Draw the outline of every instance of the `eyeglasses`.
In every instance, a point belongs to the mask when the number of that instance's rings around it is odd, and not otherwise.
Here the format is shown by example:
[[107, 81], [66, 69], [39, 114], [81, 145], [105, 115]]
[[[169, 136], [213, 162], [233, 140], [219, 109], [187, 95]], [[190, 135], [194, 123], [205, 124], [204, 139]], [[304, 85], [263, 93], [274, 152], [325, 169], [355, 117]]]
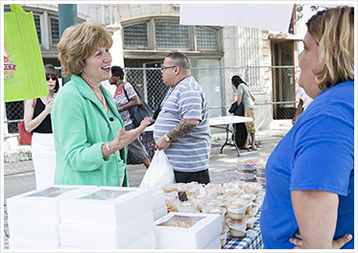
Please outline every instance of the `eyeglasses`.
[[58, 79], [58, 76], [53, 75], [49, 76], [51, 75], [46, 75], [46, 80], [49, 81], [50, 79], [50, 78], [55, 81], [56, 80]]
[[165, 67], [162, 63], [161, 65], [161, 69], [162, 71], [166, 69], [177, 67], [178, 66], [169, 66]]

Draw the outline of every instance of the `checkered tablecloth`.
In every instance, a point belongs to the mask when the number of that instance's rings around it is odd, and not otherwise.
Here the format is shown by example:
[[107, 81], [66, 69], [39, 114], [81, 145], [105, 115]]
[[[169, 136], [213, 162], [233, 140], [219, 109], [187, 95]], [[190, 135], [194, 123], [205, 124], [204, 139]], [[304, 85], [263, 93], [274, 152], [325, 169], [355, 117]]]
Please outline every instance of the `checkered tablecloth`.
[[[253, 230], [256, 232], [254, 236], [250, 236], [246, 235], [245, 237], [239, 238], [232, 238], [228, 232], [227, 243], [223, 248], [224, 249], [261, 249], [263, 248], [263, 244], [262, 239], [260, 228], [260, 223], [259, 219], [254, 223]], [[260, 218], [261, 211], [261, 207], [256, 217]]]

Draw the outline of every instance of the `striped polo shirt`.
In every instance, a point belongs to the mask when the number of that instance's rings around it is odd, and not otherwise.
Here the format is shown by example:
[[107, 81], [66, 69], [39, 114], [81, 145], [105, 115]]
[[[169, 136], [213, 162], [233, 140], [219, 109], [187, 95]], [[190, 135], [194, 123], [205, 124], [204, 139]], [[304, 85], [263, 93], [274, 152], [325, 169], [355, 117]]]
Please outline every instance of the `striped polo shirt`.
[[186, 172], [196, 172], [208, 169], [208, 165], [211, 145], [211, 135], [208, 117], [208, 110], [204, 92], [202, 88], [191, 75], [181, 81], [175, 87], [170, 87], [161, 105], [161, 111], [154, 126], [154, 137], [156, 141], [166, 133], [179, 124], [181, 119], [196, 120], [200, 121], [199, 125], [186, 135], [173, 141], [165, 152], [175, 171]]

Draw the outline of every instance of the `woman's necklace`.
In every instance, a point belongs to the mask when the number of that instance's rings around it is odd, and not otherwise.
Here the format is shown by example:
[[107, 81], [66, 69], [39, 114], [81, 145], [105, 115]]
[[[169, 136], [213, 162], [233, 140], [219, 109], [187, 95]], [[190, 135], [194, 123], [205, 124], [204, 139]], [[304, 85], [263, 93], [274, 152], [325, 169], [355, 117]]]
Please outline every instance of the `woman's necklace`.
[[104, 110], [106, 111], [106, 107], [105, 98], [101, 90], [99, 90], [99, 91], [101, 95], [101, 97], [96, 94], [98, 93], [91, 88], [93, 92], [100, 102]]

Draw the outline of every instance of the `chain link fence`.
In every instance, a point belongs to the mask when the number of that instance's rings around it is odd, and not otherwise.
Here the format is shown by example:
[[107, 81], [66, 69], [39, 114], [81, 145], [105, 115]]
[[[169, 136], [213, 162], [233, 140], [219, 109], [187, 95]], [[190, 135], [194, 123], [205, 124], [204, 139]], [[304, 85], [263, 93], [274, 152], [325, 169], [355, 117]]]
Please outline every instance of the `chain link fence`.
[[[209, 117], [215, 117], [231, 115], [228, 111], [231, 104], [236, 100], [237, 92], [231, 84], [231, 77], [234, 75], [240, 75], [248, 84], [251, 91], [256, 98], [255, 104], [256, 116], [257, 141], [262, 142], [268, 140], [282, 137], [292, 126], [291, 121], [295, 112], [296, 96], [296, 89], [295, 80], [298, 72], [298, 68], [294, 66], [246, 66], [242, 67], [199, 67], [191, 68], [191, 73], [202, 87], [205, 92], [209, 110]], [[4, 137], [4, 175], [7, 176], [26, 172], [33, 171], [31, 147], [18, 144], [18, 132], [17, 123], [23, 119], [24, 107], [23, 101], [18, 102], [5, 102]], [[125, 68], [127, 81], [131, 83], [143, 100], [144, 99], [153, 110], [157, 109], [165, 95], [168, 89], [163, 82], [160, 68]], [[225, 134], [224, 130], [212, 128], [212, 134], [218, 138], [224, 138]], [[152, 147], [153, 138], [147, 136], [142, 136], [142, 140], [146, 147]]]

